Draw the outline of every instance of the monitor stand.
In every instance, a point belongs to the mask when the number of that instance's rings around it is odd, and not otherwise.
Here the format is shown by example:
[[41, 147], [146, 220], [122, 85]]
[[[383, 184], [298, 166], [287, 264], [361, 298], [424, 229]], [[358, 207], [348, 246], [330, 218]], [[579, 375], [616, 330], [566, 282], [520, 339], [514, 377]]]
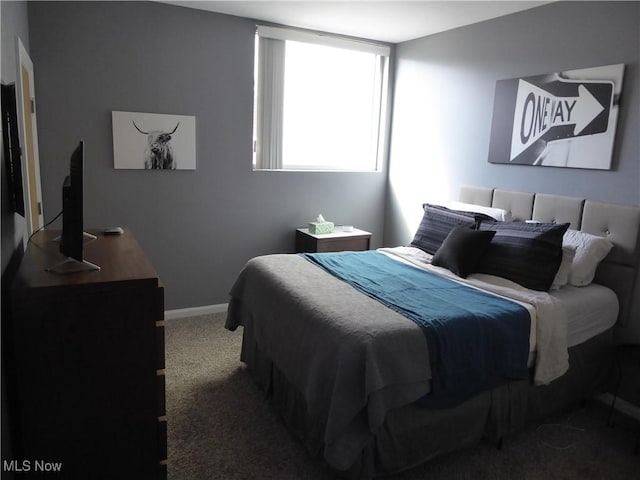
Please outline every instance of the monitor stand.
[[[66, 274], [79, 272], [98, 271], [101, 269], [98, 265], [91, 263], [84, 259], [80, 260], [70, 257], [66, 257], [66, 259], [52, 267], [46, 269], [46, 271], [59, 274]], [[96, 236], [86, 232], [83, 232], [83, 245], [97, 239]], [[52, 240], [60, 242], [60, 235]]]
[[85, 260], [80, 261], [71, 257], [67, 257], [66, 259], [52, 267], [46, 269], [46, 271], [59, 274], [66, 274], [78, 272], [97, 271], [101, 270], [100, 266], [94, 264]]

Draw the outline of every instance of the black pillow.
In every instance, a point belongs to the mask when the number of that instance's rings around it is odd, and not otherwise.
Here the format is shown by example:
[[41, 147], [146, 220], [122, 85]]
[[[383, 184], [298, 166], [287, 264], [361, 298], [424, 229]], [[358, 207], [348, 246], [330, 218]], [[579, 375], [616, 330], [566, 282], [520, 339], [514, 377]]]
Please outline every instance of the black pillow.
[[467, 226], [459, 226], [452, 229], [432, 259], [432, 265], [440, 266], [446, 268], [460, 277], [465, 278], [470, 274], [476, 271], [477, 265], [485, 252], [496, 232], [491, 230], [475, 230]]
[[454, 227], [462, 225], [469, 227], [474, 227], [482, 220], [488, 219], [493, 222], [494, 220], [483, 214], [453, 210], [440, 206], [423, 204], [424, 212], [421, 222], [411, 243], [411, 245], [431, 254], [435, 254], [449, 233]]
[[561, 224], [510, 222], [498, 222], [496, 223], [482, 223], [479, 228], [485, 230], [496, 232], [477, 268], [478, 272], [499, 276], [513, 281], [527, 288], [542, 291], [548, 291], [554, 279], [562, 260], [562, 238], [568, 227], [569, 223]]

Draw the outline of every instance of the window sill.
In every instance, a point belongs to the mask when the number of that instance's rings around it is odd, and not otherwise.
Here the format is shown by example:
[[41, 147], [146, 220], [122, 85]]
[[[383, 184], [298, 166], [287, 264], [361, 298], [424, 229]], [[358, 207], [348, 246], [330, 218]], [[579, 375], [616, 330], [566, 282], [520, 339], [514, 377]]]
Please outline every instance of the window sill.
[[375, 173], [382, 173], [382, 170], [372, 170], [340, 169], [299, 169], [293, 168], [271, 169], [259, 169], [253, 168], [252, 171], [255, 172], [282, 172], [289, 173], [293, 172], [300, 173]]

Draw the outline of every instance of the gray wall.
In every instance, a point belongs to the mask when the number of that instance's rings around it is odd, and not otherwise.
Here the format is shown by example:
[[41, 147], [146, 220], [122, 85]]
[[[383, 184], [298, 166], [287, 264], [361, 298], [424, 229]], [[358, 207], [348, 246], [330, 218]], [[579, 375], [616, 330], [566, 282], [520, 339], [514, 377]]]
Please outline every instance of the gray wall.
[[[320, 212], [337, 223], [349, 223], [374, 232], [374, 246], [385, 245], [407, 244], [420, 219], [422, 201], [451, 198], [463, 183], [581, 196], [620, 203], [640, 203], [639, 139], [638, 2], [575, 2], [557, 3], [401, 44], [397, 48], [389, 184], [385, 172], [375, 174], [251, 172], [252, 73], [254, 21], [147, 2], [29, 2], [30, 51], [35, 69], [45, 220], [51, 219], [60, 209], [60, 187], [72, 148], [81, 137], [85, 140], [87, 159], [85, 213], [87, 226], [125, 225], [133, 230], [166, 285], [166, 308], [180, 308], [226, 302], [229, 286], [247, 259], [258, 254], [292, 251], [293, 231]], [[599, 171], [496, 165], [486, 162], [496, 79], [615, 63], [627, 64], [612, 171]], [[197, 171], [159, 172], [113, 170], [111, 110], [188, 114], [197, 116]]]
[[[293, 173], [252, 171], [252, 125], [254, 21], [152, 2], [29, 2], [29, 23], [37, 93], [40, 158], [45, 222], [61, 210], [60, 187], [68, 167], [68, 157], [79, 139], [85, 140], [85, 226], [90, 227], [121, 225], [131, 229], [156, 268], [165, 286], [166, 308], [171, 309], [226, 303], [233, 280], [248, 259], [259, 254], [293, 251], [294, 231], [321, 213], [336, 224], [349, 223], [372, 232], [375, 246], [382, 241], [386, 173]], [[114, 170], [111, 117], [111, 110], [196, 115], [197, 171], [146, 171]]]
[[[390, 191], [384, 243], [395, 244], [408, 241], [421, 217], [421, 201], [447, 199], [457, 195], [459, 184], [475, 184], [516, 190], [563, 194], [619, 203], [640, 204], [640, 138], [638, 134], [640, 130], [640, 2], [559, 2], [397, 45], [394, 108], [390, 160]], [[611, 171], [489, 164], [487, 160], [496, 80], [616, 63], [626, 65]]]
[[[461, 184], [471, 184], [515, 190], [561, 194], [617, 203], [640, 205], [640, 2], [560, 2], [401, 44], [396, 47], [396, 72], [389, 176], [390, 180], [385, 228], [385, 243], [392, 245], [409, 243], [422, 215], [421, 202], [455, 198]], [[606, 171], [491, 164], [487, 163], [495, 84], [495, 80], [624, 62], [626, 67], [611, 171]], [[640, 325], [636, 325], [635, 332], [624, 332], [625, 337], [640, 339]], [[640, 301], [636, 301], [635, 316], [640, 318]], [[637, 281], [636, 298], [640, 299], [640, 281]]]

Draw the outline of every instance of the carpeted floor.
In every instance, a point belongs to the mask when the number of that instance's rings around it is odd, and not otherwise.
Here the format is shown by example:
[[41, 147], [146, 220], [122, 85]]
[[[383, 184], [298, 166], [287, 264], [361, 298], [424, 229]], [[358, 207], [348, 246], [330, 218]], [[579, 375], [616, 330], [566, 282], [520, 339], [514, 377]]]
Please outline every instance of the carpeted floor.
[[[166, 321], [166, 387], [168, 430], [168, 471], [170, 480], [249, 480], [327, 480], [334, 477], [310, 457], [298, 441], [289, 433], [244, 369], [239, 359], [242, 329], [232, 333], [223, 328], [224, 313]], [[389, 478], [395, 480], [557, 480], [640, 480], [640, 457], [633, 454], [635, 438], [631, 420], [618, 415], [616, 428], [606, 427], [607, 407], [595, 400], [583, 407], [534, 425], [522, 432], [506, 438], [502, 450], [497, 450], [491, 442], [484, 442], [476, 447], [447, 455], [406, 472]]]

